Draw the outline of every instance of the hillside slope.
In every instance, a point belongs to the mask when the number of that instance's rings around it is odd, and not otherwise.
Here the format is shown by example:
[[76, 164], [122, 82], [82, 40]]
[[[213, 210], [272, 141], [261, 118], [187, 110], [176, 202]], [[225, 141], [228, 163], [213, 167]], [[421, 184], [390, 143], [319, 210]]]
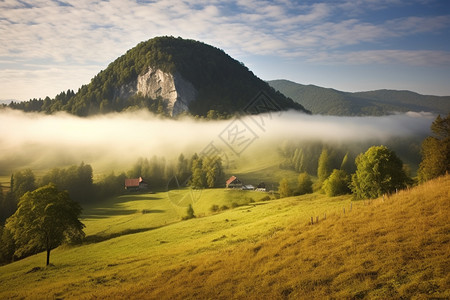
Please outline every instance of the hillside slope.
[[412, 111], [419, 112], [423, 111], [435, 113], [446, 114], [450, 111], [450, 96], [438, 96], [422, 95], [409, 91], [381, 90], [354, 93], [338, 91], [338, 90], [320, 87], [312, 85], [304, 85], [286, 80], [274, 80], [268, 82], [272, 87], [301, 104], [314, 114], [349, 116], [385, 115], [394, 112], [403, 112]]
[[[450, 195], [450, 175], [382, 200], [350, 202], [350, 196], [331, 198], [317, 194], [286, 198], [231, 209], [219, 214], [177, 223], [139, 233], [125, 235], [97, 243], [86, 244], [78, 247], [61, 247], [55, 250], [52, 259], [54, 266], [43, 268], [45, 253], [39, 254], [0, 268], [0, 298], [129, 299], [314, 299], [321, 298], [358, 299], [407, 299], [411, 297], [445, 299], [450, 298], [450, 226], [448, 210]], [[102, 210], [105, 215], [96, 217], [99, 226], [109, 210], [105, 206]], [[310, 217], [320, 217], [320, 223], [309, 225]], [[216, 189], [214, 193], [228, 191]]]
[[311, 227], [300, 221], [262, 241], [243, 245], [231, 250], [192, 261], [162, 273], [151, 281], [140, 287], [135, 286], [127, 290], [111, 292], [114, 297], [153, 298], [207, 298], [224, 299], [237, 298], [260, 299], [307, 299], [332, 297], [354, 299], [392, 299], [418, 297], [446, 299], [450, 298], [450, 226], [448, 209], [450, 196], [450, 175], [425, 184], [410, 191], [403, 191], [384, 202], [380, 199], [366, 206], [330, 216]]
[[131, 108], [147, 108], [158, 114], [176, 115], [188, 111], [195, 115], [206, 115], [209, 110], [214, 110], [221, 114], [231, 114], [235, 112], [241, 112], [260, 92], [264, 92], [282, 110], [292, 109], [307, 112], [301, 105], [277, 92], [266, 83], [257, 77], [241, 63], [231, 57], [222, 50], [198, 41], [165, 36], [155, 38], [140, 43], [110, 64], [107, 68], [96, 75], [89, 84], [82, 86], [76, 94], [69, 90], [58, 95], [53, 99], [32, 100], [28, 102], [11, 104], [11, 107], [25, 110], [42, 111], [49, 113], [62, 110], [76, 115], [83, 116], [114, 111], [120, 111]]

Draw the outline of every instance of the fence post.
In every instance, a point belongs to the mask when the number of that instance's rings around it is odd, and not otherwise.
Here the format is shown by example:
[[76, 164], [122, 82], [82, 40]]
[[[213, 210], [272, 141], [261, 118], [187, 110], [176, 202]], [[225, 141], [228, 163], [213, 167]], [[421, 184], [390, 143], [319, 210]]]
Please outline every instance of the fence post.
[[319, 216], [316, 216], [316, 225], [319, 221]]
[[311, 225], [315, 224], [313, 222], [313, 217], [311, 217]]

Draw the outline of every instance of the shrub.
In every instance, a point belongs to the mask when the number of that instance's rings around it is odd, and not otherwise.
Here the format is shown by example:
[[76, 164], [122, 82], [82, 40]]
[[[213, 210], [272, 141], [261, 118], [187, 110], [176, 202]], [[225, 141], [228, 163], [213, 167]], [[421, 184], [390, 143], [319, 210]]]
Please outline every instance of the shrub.
[[283, 178], [280, 182], [278, 191], [281, 198], [292, 196], [293, 193], [292, 192], [291, 188], [290, 188], [288, 180], [285, 178]]
[[194, 212], [193, 208], [191, 204], [190, 203], [187, 209], [187, 215], [181, 219], [186, 220], [191, 219], [196, 217], [194, 213]]
[[347, 194], [351, 192], [349, 187], [350, 181], [350, 177], [345, 171], [341, 170], [334, 169], [331, 175], [324, 182], [322, 186], [323, 189], [326, 194], [327, 195], [331, 197]]
[[387, 193], [393, 192], [397, 189], [404, 188], [410, 180], [406, 175], [403, 169], [403, 164], [402, 162], [393, 151], [384, 146], [373, 146], [367, 150], [364, 154], [360, 154], [355, 161], [357, 168], [356, 172], [352, 177], [352, 183], [351, 188], [357, 198], [375, 198]]
[[308, 173], [304, 172], [304, 173], [299, 174], [298, 179], [298, 183], [297, 187], [296, 192], [297, 195], [301, 195], [311, 193], [313, 192], [312, 184], [313, 185], [312, 181]]
[[211, 212], [218, 212], [219, 210], [219, 206], [215, 204], [211, 206], [210, 209]]
[[267, 195], [263, 197], [259, 200], [262, 201], [267, 201], [271, 200], [270, 196], [268, 195]]

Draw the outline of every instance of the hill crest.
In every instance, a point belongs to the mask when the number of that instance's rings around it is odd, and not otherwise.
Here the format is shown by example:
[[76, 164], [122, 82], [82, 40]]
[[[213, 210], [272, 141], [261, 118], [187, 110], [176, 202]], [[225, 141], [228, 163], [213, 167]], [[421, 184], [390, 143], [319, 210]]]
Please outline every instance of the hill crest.
[[309, 113], [304, 107], [271, 88], [268, 84], [256, 76], [244, 65], [231, 57], [222, 50], [198, 41], [164, 36], [151, 39], [140, 43], [115, 60], [104, 70], [99, 72], [88, 85], [83, 85], [76, 93], [72, 91], [62, 92], [53, 99], [49, 98], [11, 104], [10, 107], [27, 111], [39, 111], [49, 113], [64, 111], [80, 116], [85, 116], [134, 109], [146, 108], [155, 113], [173, 116], [186, 111], [194, 115], [205, 116], [211, 110], [222, 116], [241, 112], [254, 97], [262, 91], [275, 101], [282, 110], [292, 109]]
[[444, 96], [422, 95], [411, 91], [403, 90], [392, 90], [384, 89], [371, 91], [355, 92], [345, 92], [330, 88], [326, 88], [313, 85], [305, 85], [286, 80], [276, 80], [268, 81], [269, 85], [302, 105], [314, 114], [345, 116], [374, 116], [387, 115], [396, 112], [404, 112], [411, 111], [420, 112], [424, 111], [439, 114], [447, 114], [450, 110], [450, 96]]

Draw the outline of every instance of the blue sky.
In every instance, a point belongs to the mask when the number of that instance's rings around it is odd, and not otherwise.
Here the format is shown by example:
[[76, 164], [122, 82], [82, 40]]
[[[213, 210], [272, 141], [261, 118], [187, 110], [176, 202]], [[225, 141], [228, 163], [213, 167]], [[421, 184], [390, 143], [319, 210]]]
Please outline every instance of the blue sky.
[[69, 89], [77, 90], [111, 62], [141, 41], [157, 36], [170, 35], [199, 40], [220, 48], [249, 67], [257, 76], [265, 80], [286, 79], [305, 84], [312, 84], [347, 91], [371, 90], [384, 88], [401, 90], [406, 89], [425, 94], [450, 95], [450, 0], [397, 0], [259, 1], [249, 0], [213, 1], [195, 0], [178, 1], [112, 0], [108, 1], [66, 0], [54, 1], [32, 0], [0, 0], [0, 99], [25, 100], [48, 96], [53, 97], [59, 92]]

